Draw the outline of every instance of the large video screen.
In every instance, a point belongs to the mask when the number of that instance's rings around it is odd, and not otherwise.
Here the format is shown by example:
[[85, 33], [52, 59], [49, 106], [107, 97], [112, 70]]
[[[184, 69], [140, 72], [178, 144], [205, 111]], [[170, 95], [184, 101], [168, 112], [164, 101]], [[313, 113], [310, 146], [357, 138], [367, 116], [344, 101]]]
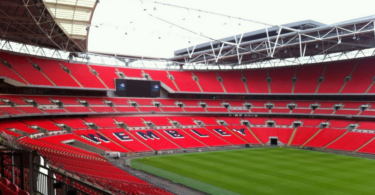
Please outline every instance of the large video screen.
[[137, 80], [117, 79], [115, 80], [116, 88], [116, 94], [117, 96], [126, 97], [160, 97], [160, 81], [153, 81]]

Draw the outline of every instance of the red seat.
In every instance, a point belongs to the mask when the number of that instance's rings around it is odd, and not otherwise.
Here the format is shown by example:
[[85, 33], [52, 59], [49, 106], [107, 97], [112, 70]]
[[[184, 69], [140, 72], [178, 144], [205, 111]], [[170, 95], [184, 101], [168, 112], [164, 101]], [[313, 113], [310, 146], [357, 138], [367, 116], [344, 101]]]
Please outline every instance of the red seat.
[[18, 193], [19, 191], [19, 190], [18, 186], [12, 183], [10, 184], [9, 184], [8, 188], [12, 191]]
[[10, 183], [11, 182], [7, 179], [3, 177], [0, 179], [0, 183], [5, 184], [3, 185], [8, 186]]

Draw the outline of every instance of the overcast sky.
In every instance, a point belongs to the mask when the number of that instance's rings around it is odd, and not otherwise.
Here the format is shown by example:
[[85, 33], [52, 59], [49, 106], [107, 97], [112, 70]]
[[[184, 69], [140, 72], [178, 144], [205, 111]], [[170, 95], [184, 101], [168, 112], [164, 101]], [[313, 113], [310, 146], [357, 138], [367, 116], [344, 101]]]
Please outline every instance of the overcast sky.
[[[101, 0], [97, 6], [92, 21], [92, 26], [89, 33], [89, 51], [149, 57], [155, 57], [166, 58], [173, 57], [173, 51], [209, 41], [207, 38], [194, 34], [197, 33], [214, 39], [218, 39], [264, 28], [264, 25], [239, 20], [227, 17], [222, 17], [186, 9], [182, 9], [153, 3], [155, 1], [135, 0]], [[228, 15], [274, 25], [279, 25], [309, 19], [323, 23], [330, 24], [367, 16], [375, 15], [375, 0], [368, 0], [347, 1], [343, 0], [316, 0], [312, 1], [292, 0], [269, 0], [265, 1], [239, 0], [158, 0], [158, 2]], [[180, 26], [193, 32], [182, 30]]]

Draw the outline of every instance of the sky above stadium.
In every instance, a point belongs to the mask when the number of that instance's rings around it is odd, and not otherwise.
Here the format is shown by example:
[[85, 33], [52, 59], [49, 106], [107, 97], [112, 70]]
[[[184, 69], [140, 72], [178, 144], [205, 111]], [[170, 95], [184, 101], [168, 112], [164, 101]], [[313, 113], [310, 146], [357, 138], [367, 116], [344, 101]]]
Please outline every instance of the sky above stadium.
[[[300, 0], [275, 0], [261, 1], [239, 0], [224, 1], [212, 0], [158, 0], [158, 2], [180, 6], [185, 8], [178, 8], [154, 3], [154, 1], [142, 0], [101, 0], [98, 4], [94, 13], [89, 34], [89, 52], [95, 52], [136, 56], [166, 58], [174, 57], [173, 51], [210, 41], [207, 37], [214, 39], [218, 39], [265, 28], [265, 25], [232, 18], [237, 17], [274, 25], [280, 25], [308, 19], [327, 24], [331, 24], [367, 16], [375, 15], [374, 6], [374, 0], [343, 1], [339, 0], [318, 0], [305, 2]], [[202, 10], [231, 16], [233, 17], [223, 17], [198, 11], [193, 11], [192, 9]]]

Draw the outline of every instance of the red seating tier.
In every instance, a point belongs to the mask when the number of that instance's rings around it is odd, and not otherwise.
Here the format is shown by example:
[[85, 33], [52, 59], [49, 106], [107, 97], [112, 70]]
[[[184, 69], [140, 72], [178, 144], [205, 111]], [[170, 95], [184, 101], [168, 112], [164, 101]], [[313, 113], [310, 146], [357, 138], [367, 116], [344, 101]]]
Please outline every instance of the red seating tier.
[[180, 91], [189, 92], [201, 92], [201, 91], [197, 83], [193, 80], [193, 76], [191, 72], [187, 71], [185, 72], [173, 71], [169, 71], [169, 72], [172, 76], [173, 74], [174, 80]]
[[239, 137], [239, 136], [235, 134], [230, 130], [223, 126], [206, 126], [206, 128], [210, 130], [212, 133], [221, 138], [234, 145], [244, 145], [249, 143], [245, 141], [243, 141], [245, 140]]
[[160, 81], [166, 85], [170, 88], [175, 91], [178, 91], [176, 87], [171, 79], [169, 79], [167, 72], [163, 70], [144, 70], [145, 73], [150, 75], [151, 79], [153, 80]]
[[194, 72], [194, 75], [198, 77], [198, 81], [204, 93], [205, 92], [216, 92], [223, 93], [224, 91], [222, 87], [220, 82], [218, 81], [216, 72]]
[[180, 107], [161, 107], [161, 109], [165, 112], [184, 112], [184, 110]]
[[346, 132], [346, 130], [340, 129], [334, 129], [324, 128], [314, 137], [307, 143], [306, 142], [305, 146], [312, 147], [323, 147], [330, 143]]
[[25, 132], [29, 134], [37, 133], [41, 133], [40, 132], [36, 130], [31, 128], [27, 125], [21, 122], [15, 121], [2, 121], [0, 124], [0, 126], [5, 128], [7, 129], [14, 128], [21, 131]]
[[27, 100], [34, 100], [34, 102], [36, 102], [41, 105], [54, 105], [51, 101], [49, 97], [45, 96], [22, 96]]
[[276, 122], [276, 125], [282, 125], [291, 126], [293, 122], [295, 122], [299, 119], [295, 118], [275, 118], [277, 117], [271, 119]]
[[89, 66], [81, 64], [77, 64], [71, 63], [61, 62], [62, 64], [70, 70], [72, 75], [76, 78], [83, 87], [94, 88], [106, 88], [103, 84], [98, 78], [98, 77], [91, 72]]
[[270, 118], [262, 117], [244, 117], [244, 120], [248, 120], [249, 121], [251, 125], [266, 125], [266, 121], [270, 120], [268, 119]]
[[319, 129], [318, 127], [298, 127], [296, 132], [291, 143], [291, 145], [295, 145], [299, 146], [303, 144], [316, 133]]
[[84, 123], [86, 122], [79, 118], [52, 118], [54, 119], [50, 119], [52, 120], [58, 124], [64, 124], [74, 129], [87, 129], [87, 127]]
[[213, 107], [206, 107], [206, 110], [209, 112], [229, 112], [227, 108], [223, 108]]
[[85, 121], [94, 123], [100, 127], [101, 128], [117, 128], [117, 124], [116, 126], [114, 119], [110, 117], [88, 117], [83, 119], [85, 120]]
[[116, 121], [120, 122], [124, 122], [127, 126], [132, 127], [145, 127], [145, 125], [143, 119], [139, 117], [113, 117], [117, 120]]
[[184, 129], [184, 131], [188, 133], [194, 137], [207, 145], [211, 147], [218, 146], [225, 146], [230, 145], [229, 143], [218, 137], [212, 133], [208, 130], [203, 128], [191, 128], [189, 129]]
[[104, 113], [105, 112], [112, 113], [116, 112], [113, 108], [108, 106], [103, 106], [105, 107], [90, 107], [90, 109], [91, 109], [95, 112], [102, 113], [100, 112]]
[[96, 71], [99, 75], [99, 76], [102, 80], [107, 86], [107, 87], [111, 89], [115, 89], [115, 79], [120, 77], [116, 74], [116, 69], [115, 67], [105, 66], [90, 65], [90, 67]]
[[137, 110], [138, 109], [132, 106], [124, 107], [116, 107], [118, 106], [114, 107], [117, 111], [122, 112], [140, 112]]
[[82, 106], [78, 107], [78, 106], [76, 107], [65, 107], [66, 110], [72, 113], [88, 113], [92, 112], [89, 108]]
[[359, 126], [358, 129], [375, 130], [375, 122], [371, 121], [361, 121], [359, 122], [358, 123]]
[[243, 74], [246, 79], [246, 84], [250, 93], [269, 93], [268, 86], [268, 82], [266, 81], [267, 75], [267, 70], [265, 69], [261, 69], [257, 70], [249, 70], [243, 71]]
[[172, 125], [167, 117], [142, 117], [144, 121], [149, 121], [156, 125], [157, 126], [170, 126]]
[[154, 106], [141, 106], [137, 107], [141, 112], [162, 112], [158, 107]]
[[27, 124], [31, 126], [35, 126], [34, 125], [45, 129], [49, 131], [58, 131], [62, 129], [55, 124], [55, 123], [48, 119], [24, 119], [26, 120], [22, 120], [22, 122]]
[[35, 107], [17, 107], [18, 109], [26, 113], [27, 114], [44, 114], [44, 112]]
[[339, 91], [342, 87], [344, 83], [344, 79], [348, 76], [349, 76], [354, 67], [356, 63], [356, 61], [346, 61], [345, 63], [341, 62], [336, 62], [327, 65], [324, 74], [324, 79], [320, 84], [318, 91], [318, 93], [338, 93]]
[[375, 136], [375, 134], [369, 133], [349, 132], [331, 144], [326, 147], [328, 149], [333, 149], [349, 151], [353, 151], [357, 149], [366, 143], [370, 140]]
[[204, 108], [200, 107], [184, 107], [184, 110], [187, 112], [206, 112], [206, 110]]
[[134, 152], [141, 152], [152, 151], [152, 149], [147, 146], [143, 143], [137, 139], [132, 135], [128, 132], [123, 129], [118, 128], [115, 128], [111, 129], [99, 129], [100, 132], [114, 141], [126, 148]]
[[1, 111], [10, 115], [19, 115], [26, 114], [17, 109], [12, 107], [0, 107], [0, 111]]
[[130, 133], [137, 137], [140, 140], [145, 143], [149, 146], [156, 150], [165, 150], [178, 149], [182, 149], [174, 143], [169, 140], [154, 130], [139, 130], [133, 131], [135, 130], [131, 131], [130, 132]]
[[117, 68], [119, 71], [124, 73], [126, 77], [145, 78], [142, 75], [142, 70], [140, 69], [127, 68], [117, 67]]
[[169, 116], [168, 118], [172, 121], [176, 121], [180, 123], [182, 125], [195, 125], [197, 124], [193, 122], [195, 121], [190, 117], [178, 116]]
[[52, 60], [40, 59], [34, 58], [30, 58], [33, 62], [37, 64], [42, 70], [57, 86], [66, 87], [80, 87], [80, 86], [68, 73], [64, 71], [58, 61]]
[[[129, 151], [113, 142], [102, 135], [98, 132], [94, 130], [75, 130], [74, 133], [89, 141], [93, 142], [98, 145], [102, 146], [109, 149], [113, 151], [123, 152], [124, 153], [128, 153]], [[101, 137], [105, 138], [104, 140], [99, 138], [103, 138]]]
[[337, 110], [334, 114], [343, 115], [356, 115], [361, 111], [359, 110], [350, 110], [341, 109]]
[[53, 85], [39, 70], [35, 69], [27, 58], [23, 56], [20, 56], [12, 55], [4, 53], [0, 53], [0, 58], [1, 58], [9, 63], [15, 71], [25, 79], [32, 85], [36, 85], [53, 86]]
[[[360, 60], [354, 71], [351, 76], [353, 77], [346, 83], [346, 84], [341, 93], [365, 93], [366, 91], [369, 87], [372, 82], [372, 80], [374, 76], [375, 69], [374, 65], [375, 61], [374, 59], [362, 59], [364, 60]], [[371, 93], [373, 92], [368, 92]]]
[[228, 125], [240, 125], [241, 123], [242, 118], [240, 117], [216, 117], [220, 120], [224, 120]]
[[209, 117], [203, 116], [201, 117], [197, 116], [193, 116], [193, 119], [198, 121], [198, 120], [203, 122], [206, 125], [218, 125], [217, 119], [214, 117]]
[[240, 125], [229, 125], [231, 126], [226, 126], [230, 129], [240, 137], [245, 140], [249, 143], [254, 144], [260, 144], [259, 142], [250, 131], [246, 126]]
[[222, 78], [222, 82], [226, 90], [226, 92], [231, 93], [246, 93], [245, 83], [242, 80], [242, 76], [241, 72], [237, 71], [229, 71], [227, 72], [220, 72], [218, 73], [221, 78]]
[[271, 87], [271, 92], [274, 93], [291, 93], [292, 91], [293, 84], [292, 79], [294, 76], [295, 71], [295, 67], [286, 67], [284, 68], [279, 68], [269, 69], [269, 73], [271, 78], [272, 79], [270, 83]]
[[318, 83], [318, 78], [322, 75], [325, 65], [319, 65], [315, 64], [317, 65], [305, 65], [297, 67], [297, 72], [296, 76], [297, 78], [297, 82], [295, 82], [294, 91], [294, 93], [315, 93], [315, 91], [319, 82]]
[[330, 125], [329, 126], [330, 128], [334, 127], [335, 128], [345, 128], [350, 124], [355, 124], [356, 122], [357, 121], [349, 120], [329, 120]]
[[162, 134], [169, 139], [178, 145], [184, 148], [192, 148], [203, 147], [207, 147], [207, 146], [180, 129], [170, 129], [166, 130], [158, 130], [158, 132]]

